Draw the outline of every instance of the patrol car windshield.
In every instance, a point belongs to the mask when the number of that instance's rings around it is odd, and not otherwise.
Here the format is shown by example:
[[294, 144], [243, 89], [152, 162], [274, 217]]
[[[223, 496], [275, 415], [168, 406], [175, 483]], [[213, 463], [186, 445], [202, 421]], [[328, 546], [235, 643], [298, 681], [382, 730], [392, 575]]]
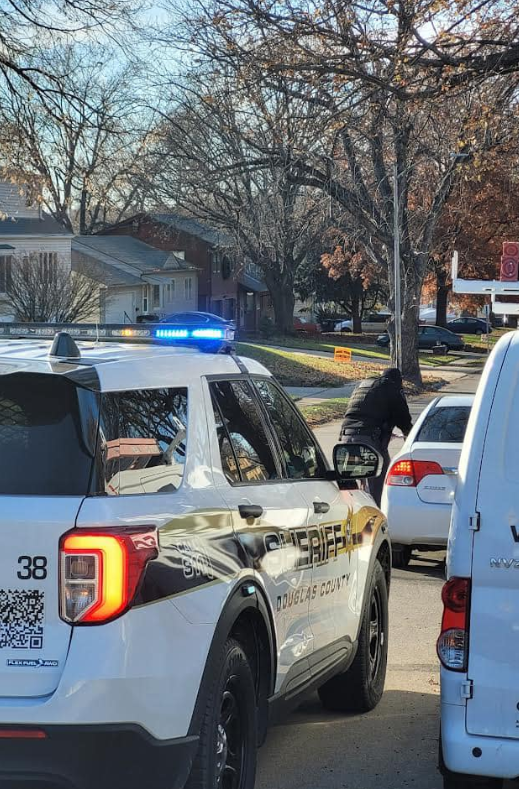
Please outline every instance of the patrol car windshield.
[[468, 406], [446, 406], [432, 409], [426, 418], [421, 428], [416, 441], [421, 442], [454, 443], [463, 443], [463, 441], [471, 408]]
[[77, 386], [65, 377], [50, 374], [14, 373], [0, 376], [0, 495], [85, 495], [88, 489], [95, 450], [99, 408], [96, 394]]

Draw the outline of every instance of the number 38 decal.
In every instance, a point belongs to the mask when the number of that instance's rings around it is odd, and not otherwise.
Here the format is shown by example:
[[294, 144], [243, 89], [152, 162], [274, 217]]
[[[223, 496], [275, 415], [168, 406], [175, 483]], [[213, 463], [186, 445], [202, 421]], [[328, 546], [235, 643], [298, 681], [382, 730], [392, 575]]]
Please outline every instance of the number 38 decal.
[[22, 580], [28, 580], [32, 579], [37, 580], [43, 580], [47, 578], [47, 558], [43, 556], [20, 556], [18, 559], [18, 563], [23, 569], [17, 572], [17, 577]]

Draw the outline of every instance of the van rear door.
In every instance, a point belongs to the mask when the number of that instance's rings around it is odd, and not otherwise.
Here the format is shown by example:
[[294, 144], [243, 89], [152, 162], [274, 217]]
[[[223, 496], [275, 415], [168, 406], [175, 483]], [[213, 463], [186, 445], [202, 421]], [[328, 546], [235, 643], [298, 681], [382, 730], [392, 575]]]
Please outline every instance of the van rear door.
[[519, 653], [519, 381], [518, 346], [511, 346], [501, 371], [487, 425], [480, 426], [486, 433], [480, 470], [479, 485], [474, 515], [480, 514], [480, 526], [473, 538], [471, 608], [470, 618], [468, 678], [473, 681], [473, 698], [467, 702], [467, 731], [472, 734], [519, 739], [519, 686], [516, 657]]
[[74, 527], [80, 506], [88, 489], [93, 467], [98, 420], [98, 402], [95, 393], [79, 387], [62, 375], [21, 372], [2, 374], [4, 368], [0, 365], [0, 697], [31, 697], [48, 695], [56, 689], [66, 662], [72, 630], [59, 616], [59, 543], [61, 535]]

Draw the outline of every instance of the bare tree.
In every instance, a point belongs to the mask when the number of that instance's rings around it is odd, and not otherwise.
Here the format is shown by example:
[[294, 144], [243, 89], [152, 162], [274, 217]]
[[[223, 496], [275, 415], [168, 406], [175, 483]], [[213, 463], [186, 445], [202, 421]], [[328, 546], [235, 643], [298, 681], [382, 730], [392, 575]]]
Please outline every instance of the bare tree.
[[[18, 92], [22, 83], [43, 102], [47, 111], [56, 115], [55, 97], [61, 98], [65, 92], [70, 100], [76, 94], [64, 88], [63, 81], [67, 74], [55, 65], [52, 55], [54, 48], [66, 39], [94, 39], [102, 34], [116, 47], [116, 30], [129, 30], [139, 6], [135, 0], [112, 0], [108, 3], [103, 0], [0, 0], [0, 81], [7, 91]], [[119, 35], [118, 42], [125, 39]], [[46, 52], [47, 58], [41, 56]]]
[[[290, 177], [290, 166], [280, 159], [276, 146], [285, 151], [288, 160], [292, 145], [302, 145], [312, 121], [305, 106], [296, 97], [267, 88], [244, 86], [241, 91], [234, 81], [210, 71], [191, 76], [177, 93], [175, 109], [162, 125], [163, 141], [157, 152], [162, 164], [152, 186], [156, 198], [163, 203], [176, 205], [228, 232], [241, 259], [248, 259], [259, 268], [271, 295], [277, 328], [280, 333], [292, 332], [295, 297], [295, 278], [310, 249], [314, 248], [329, 222], [329, 199], [320, 192]], [[258, 162], [258, 147], [266, 152]]]
[[55, 114], [47, 114], [41, 95], [30, 95], [30, 88], [18, 79], [16, 92], [0, 85], [0, 162], [8, 174], [25, 182], [32, 180], [43, 204], [68, 230], [89, 233], [108, 219], [115, 221], [134, 200], [141, 181], [137, 177], [149, 130], [153, 125], [151, 113], [145, 112], [139, 90], [139, 73], [136, 66], [114, 62], [113, 56], [105, 54], [103, 48], [83, 45], [68, 45], [54, 50], [54, 60], [57, 68], [64, 73], [62, 93], [54, 97]]
[[[201, 54], [215, 69], [233, 71], [237, 85], [265, 85], [274, 89], [280, 83], [314, 113], [315, 131], [311, 142], [290, 147], [282, 141], [268, 152], [290, 169], [290, 179], [325, 192], [344, 209], [344, 232], [376, 262], [387, 268], [390, 291], [394, 293], [394, 226], [398, 228], [403, 289], [403, 373], [412, 380], [420, 381], [417, 340], [420, 295], [439, 218], [468, 156], [475, 160], [480, 152], [496, 145], [501, 138], [500, 119], [514, 108], [516, 82], [494, 58], [495, 52], [513, 51], [517, 17], [497, 2], [443, 4], [425, 0], [355, 4], [338, 0], [298, 0], [285, 4], [261, 0], [213, 0], [196, 4], [199, 11], [186, 20], [189, 41], [196, 41]], [[395, 172], [400, 200], [396, 222], [392, 180]], [[259, 163], [266, 155], [264, 144], [250, 140]], [[486, 50], [485, 39], [487, 32], [492, 40]]]
[[24, 322], [47, 322], [68, 323], [85, 321], [96, 316], [99, 309], [99, 290], [95, 282], [83, 273], [71, 272], [70, 268], [50, 257], [42, 261], [38, 254], [21, 259], [13, 258], [7, 275], [7, 292], [17, 319]]

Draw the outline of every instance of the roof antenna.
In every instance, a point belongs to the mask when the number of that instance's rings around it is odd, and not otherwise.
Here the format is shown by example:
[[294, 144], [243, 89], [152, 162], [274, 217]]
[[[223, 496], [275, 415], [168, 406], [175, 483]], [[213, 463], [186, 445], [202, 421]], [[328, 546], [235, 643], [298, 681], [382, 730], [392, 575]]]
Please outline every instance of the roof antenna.
[[60, 331], [55, 334], [54, 339], [49, 354], [50, 357], [71, 359], [80, 359], [81, 357], [80, 350], [71, 336], [66, 331]]

